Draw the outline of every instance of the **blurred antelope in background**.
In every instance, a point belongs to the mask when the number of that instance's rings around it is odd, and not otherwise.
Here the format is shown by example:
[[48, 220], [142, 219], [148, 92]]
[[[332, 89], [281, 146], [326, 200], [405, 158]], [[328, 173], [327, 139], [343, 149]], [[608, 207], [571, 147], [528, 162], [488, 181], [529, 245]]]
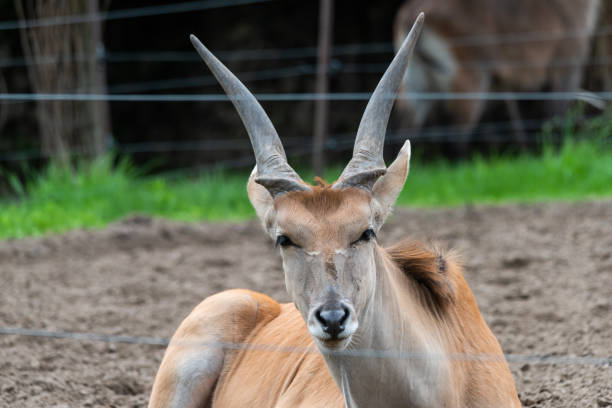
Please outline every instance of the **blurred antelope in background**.
[[[589, 55], [592, 35], [596, 27], [600, 0], [409, 0], [399, 9], [394, 26], [394, 44], [399, 47], [416, 16], [422, 9], [428, 14], [428, 24], [415, 51], [415, 56], [403, 80], [402, 89], [412, 92], [475, 92], [479, 93], [537, 91], [579, 91], [583, 75], [584, 65]], [[464, 130], [461, 142], [466, 143], [483, 115], [487, 102], [483, 99], [434, 101], [401, 99], [398, 108], [403, 127], [411, 127], [417, 134], [426, 121], [443, 112], [447, 122], [463, 125]], [[506, 100], [505, 107], [512, 122], [515, 136], [521, 144], [525, 142], [519, 106], [516, 100]], [[565, 113], [569, 101], [542, 101], [542, 113], [547, 117]]]
[[594, 86], [601, 90], [609, 92], [612, 91], [612, 1], [608, 1], [602, 2], [599, 14], [597, 30], [599, 35], [595, 36], [592, 54], [594, 58], [594, 66], [589, 69], [589, 73], [594, 77], [596, 83]]
[[444, 252], [406, 241], [386, 249], [379, 246], [376, 238], [404, 184], [409, 169], [410, 145], [407, 141], [388, 169], [382, 159], [385, 131], [395, 96], [424, 22], [420, 15], [371, 97], [357, 132], [353, 156], [335, 184], [314, 186], [304, 183], [287, 162], [282, 144], [268, 116], [245, 86], [192, 35], [192, 42], [235, 105], [249, 134], [257, 163], [247, 185], [249, 198], [268, 235], [280, 246], [287, 290], [294, 303], [280, 304], [265, 295], [245, 290], [229, 290], [204, 299], [180, 325], [165, 353], [152, 390], [149, 407], [377, 407], [384, 406], [437, 407], [520, 407], [514, 383], [498, 342], [482, 318], [473, 295], [457, 263]]

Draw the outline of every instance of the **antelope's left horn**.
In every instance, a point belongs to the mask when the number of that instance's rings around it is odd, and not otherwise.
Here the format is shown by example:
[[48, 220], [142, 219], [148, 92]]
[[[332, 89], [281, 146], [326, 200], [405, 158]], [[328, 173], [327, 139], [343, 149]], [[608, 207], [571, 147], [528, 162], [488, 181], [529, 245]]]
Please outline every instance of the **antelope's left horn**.
[[293, 191], [312, 190], [300, 178], [294, 170], [289, 166], [282, 144], [274, 127], [268, 116], [251, 92], [192, 34], [189, 38], [197, 51], [219, 82], [237, 110], [247, 131], [255, 154], [257, 169], [256, 182], [266, 187], [273, 197], [283, 193]]
[[333, 188], [340, 189], [348, 187], [359, 187], [371, 190], [377, 179], [386, 173], [386, 168], [383, 156], [384, 140], [389, 117], [403, 77], [422, 29], [424, 20], [424, 13], [420, 13], [411, 30], [374, 91], [366, 107], [358, 129], [352, 158], [343, 171], [338, 181], [334, 184]]

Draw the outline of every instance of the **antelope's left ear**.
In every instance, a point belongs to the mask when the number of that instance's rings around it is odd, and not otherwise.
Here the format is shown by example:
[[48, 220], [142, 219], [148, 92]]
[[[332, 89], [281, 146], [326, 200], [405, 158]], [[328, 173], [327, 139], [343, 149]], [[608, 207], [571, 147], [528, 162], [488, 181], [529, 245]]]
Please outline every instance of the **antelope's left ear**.
[[265, 230], [269, 233], [274, 221], [275, 212], [274, 207], [274, 200], [268, 189], [254, 181], [257, 174], [257, 166], [255, 166], [249, 178], [247, 185], [247, 191], [249, 199], [256, 212], [257, 215], [263, 224]]
[[411, 148], [410, 143], [407, 139], [393, 163], [388, 168], [386, 174], [377, 180], [373, 187], [372, 193], [374, 198], [379, 203], [381, 214], [379, 224], [382, 225], [387, 217], [390, 213], [398, 197], [402, 190], [409, 171], [409, 165], [411, 153]]

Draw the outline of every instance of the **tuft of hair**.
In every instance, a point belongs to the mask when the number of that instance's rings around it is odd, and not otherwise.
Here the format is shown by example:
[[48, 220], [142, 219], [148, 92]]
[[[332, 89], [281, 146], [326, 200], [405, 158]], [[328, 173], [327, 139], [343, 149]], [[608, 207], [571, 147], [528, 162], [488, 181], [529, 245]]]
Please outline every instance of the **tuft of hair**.
[[314, 182], [317, 187], [325, 188], [329, 188], [331, 185], [326, 181], [322, 178], [318, 176], [315, 176], [314, 178]]
[[322, 214], [331, 213], [339, 209], [345, 201], [345, 193], [341, 190], [336, 190], [326, 187], [313, 186], [312, 191], [301, 192], [297, 192], [291, 195], [313, 213], [318, 213]]
[[314, 214], [321, 216], [332, 213], [351, 203], [354, 197], [368, 195], [365, 191], [357, 188], [337, 189], [333, 189], [328, 183], [323, 186], [312, 186], [312, 191], [298, 191], [287, 194], [286, 197], [296, 201]]
[[385, 250], [391, 258], [396, 264], [406, 275], [414, 280], [422, 289], [426, 303], [438, 310], [442, 310], [455, 301], [455, 291], [449, 273], [449, 255], [436, 246], [427, 246], [420, 242], [408, 240], [404, 240]]

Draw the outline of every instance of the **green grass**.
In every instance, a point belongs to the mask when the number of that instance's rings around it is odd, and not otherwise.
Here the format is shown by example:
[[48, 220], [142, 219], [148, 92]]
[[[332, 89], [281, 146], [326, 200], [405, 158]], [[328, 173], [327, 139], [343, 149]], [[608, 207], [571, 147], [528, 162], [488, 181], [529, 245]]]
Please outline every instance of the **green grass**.
[[0, 237], [21, 237], [84, 227], [100, 227], [131, 213], [151, 214], [179, 220], [238, 220], [250, 218], [254, 213], [246, 196], [245, 187], [247, 174], [231, 174], [215, 173], [196, 179], [171, 180], [160, 177], [143, 177], [126, 161], [122, 161], [116, 166], [112, 166], [113, 160], [110, 156], [87, 165], [81, 164], [73, 171], [53, 164], [43, 173], [23, 185], [13, 178], [11, 183], [18, 194], [18, 199], [0, 202]]
[[[543, 150], [540, 155], [524, 154], [516, 156], [493, 156], [486, 159], [478, 156], [469, 161], [453, 164], [443, 160], [427, 164], [417, 162], [412, 168], [405, 187], [398, 200], [398, 205], [427, 206], [448, 206], [475, 203], [529, 202], [555, 200], [584, 200], [612, 196], [612, 148], [610, 144], [612, 132], [612, 109], [594, 118], [583, 121], [584, 107], [580, 106], [563, 117], [546, 123], [542, 132]], [[564, 142], [556, 148], [548, 141], [553, 140], [553, 135], [560, 133]]]
[[[112, 157], [107, 157], [88, 164], [81, 164], [71, 171], [54, 164], [28, 182], [21, 183], [13, 176], [8, 177], [18, 197], [0, 201], [0, 238], [38, 235], [84, 227], [100, 227], [131, 213], [141, 213], [188, 221], [203, 220], [240, 220], [252, 218], [254, 214], [246, 196], [245, 185], [249, 173], [219, 172], [197, 178], [169, 179], [160, 176], [144, 177], [124, 159], [114, 166]], [[612, 196], [612, 147], [598, 141], [612, 133], [612, 126], [609, 121], [589, 132], [589, 140], [569, 138], [558, 148], [546, 147], [540, 155], [499, 156], [485, 159], [480, 157], [454, 164], [443, 160], [427, 163], [414, 159], [408, 181], [398, 201], [398, 205], [421, 206], [449, 206], [476, 203], [528, 202], [547, 200], [579, 200]], [[335, 168], [325, 175], [328, 180], [334, 180], [340, 169]], [[569, 135], [574, 129], [566, 129]]]
[[478, 157], [466, 162], [451, 164], [445, 161], [441, 161], [427, 165], [417, 164], [413, 166], [405, 187], [398, 201], [398, 205], [433, 206], [457, 205], [470, 203], [530, 202], [552, 200], [581, 200], [612, 196], [612, 150], [603, 148], [597, 144], [590, 142], [576, 142], [567, 140], [558, 151], [548, 148], [539, 156], [523, 155], [516, 157], [499, 157], [486, 159]]

